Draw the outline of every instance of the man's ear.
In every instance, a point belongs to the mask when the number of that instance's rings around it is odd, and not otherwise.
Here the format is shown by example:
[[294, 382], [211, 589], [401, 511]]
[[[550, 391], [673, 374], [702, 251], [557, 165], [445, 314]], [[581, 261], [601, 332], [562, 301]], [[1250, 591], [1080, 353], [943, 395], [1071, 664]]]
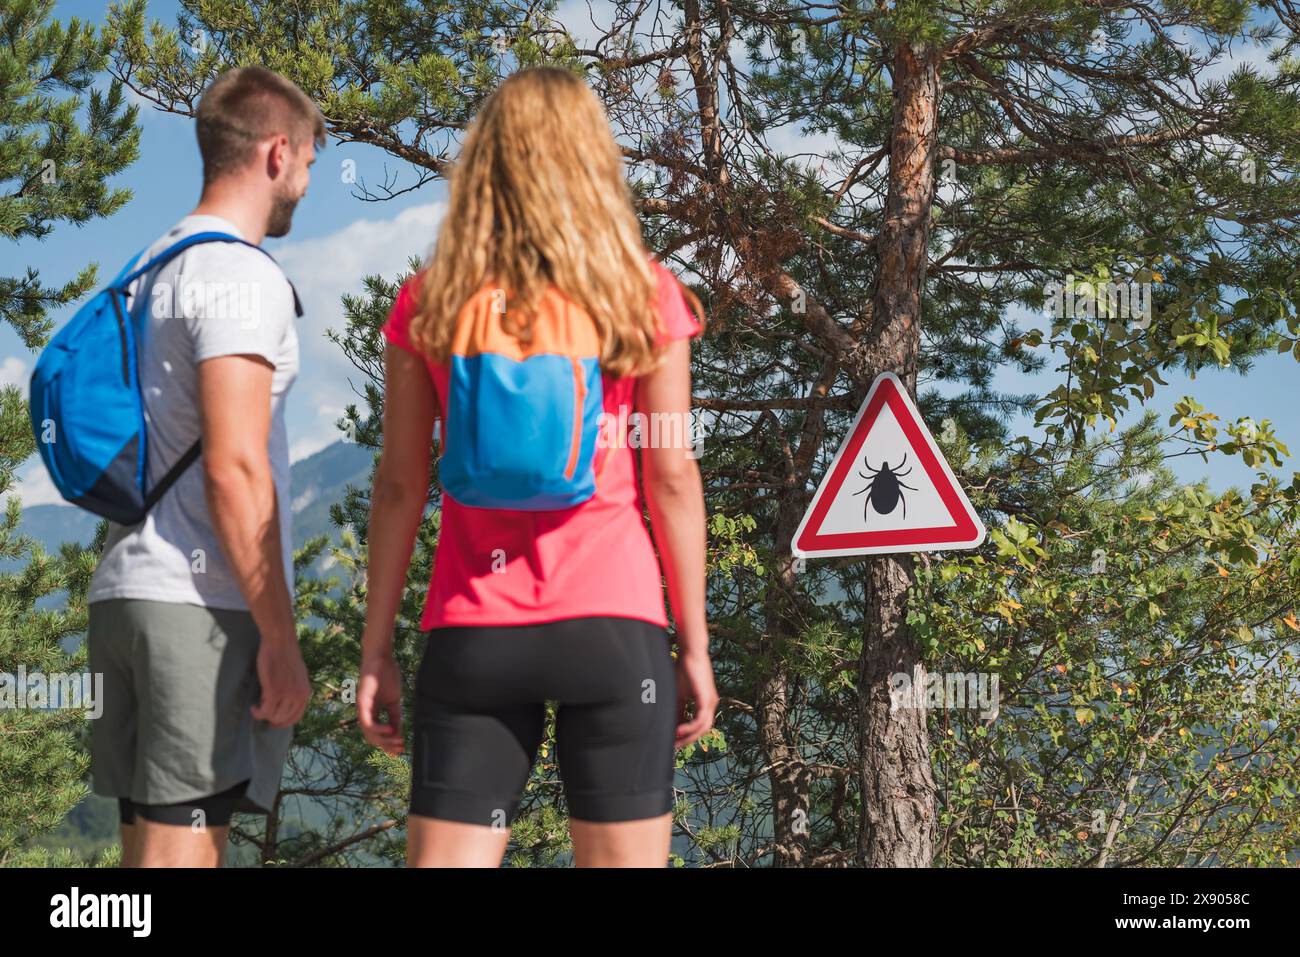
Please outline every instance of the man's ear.
[[271, 138], [266, 161], [266, 170], [271, 179], [277, 179], [283, 175], [289, 166], [292, 152], [288, 137], [284, 133]]

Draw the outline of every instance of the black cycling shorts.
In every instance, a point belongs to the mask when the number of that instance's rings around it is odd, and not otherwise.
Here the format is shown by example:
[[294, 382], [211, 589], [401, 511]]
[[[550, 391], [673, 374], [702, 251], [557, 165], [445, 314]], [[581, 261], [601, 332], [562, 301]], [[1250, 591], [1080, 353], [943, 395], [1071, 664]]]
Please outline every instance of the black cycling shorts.
[[617, 617], [583, 617], [532, 625], [481, 627], [444, 627], [431, 630], [417, 677], [410, 812], [423, 817], [499, 827], [512, 823], [543, 739], [547, 700], [556, 701], [556, 754], [570, 816], [583, 821], [612, 822], [656, 817], [671, 811], [675, 759], [676, 681], [668, 634], [665, 628], [642, 620]]

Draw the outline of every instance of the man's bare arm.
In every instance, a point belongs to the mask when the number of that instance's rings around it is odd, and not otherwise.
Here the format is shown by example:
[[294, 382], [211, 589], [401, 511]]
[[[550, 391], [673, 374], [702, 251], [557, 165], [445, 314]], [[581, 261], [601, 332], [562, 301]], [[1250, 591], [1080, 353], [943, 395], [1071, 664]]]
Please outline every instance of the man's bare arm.
[[198, 365], [199, 398], [202, 426], [202, 463], [207, 504], [222, 550], [262, 637], [258, 666], [263, 698], [253, 715], [283, 727], [298, 721], [310, 697], [310, 687], [298, 648], [291, 595], [284, 576], [278, 505], [268, 452], [273, 367], [258, 355], [228, 355], [205, 360]]

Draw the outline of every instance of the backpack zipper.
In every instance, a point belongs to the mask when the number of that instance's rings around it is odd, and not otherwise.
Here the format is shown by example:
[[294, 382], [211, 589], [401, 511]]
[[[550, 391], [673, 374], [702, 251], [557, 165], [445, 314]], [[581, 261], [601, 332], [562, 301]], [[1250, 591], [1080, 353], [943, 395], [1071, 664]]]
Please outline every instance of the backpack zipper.
[[575, 387], [575, 408], [570, 452], [564, 475], [566, 479], [572, 479], [575, 472], [580, 450], [585, 399], [586, 393], [585, 378], [580, 361], [577, 357], [571, 356]]

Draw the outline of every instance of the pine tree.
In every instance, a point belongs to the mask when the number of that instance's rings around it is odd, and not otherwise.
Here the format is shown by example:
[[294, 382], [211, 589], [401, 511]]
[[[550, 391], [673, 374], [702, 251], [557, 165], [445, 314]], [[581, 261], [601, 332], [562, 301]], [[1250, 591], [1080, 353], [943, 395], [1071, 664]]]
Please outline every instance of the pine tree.
[[[139, 136], [135, 107], [124, 107], [122, 86], [114, 81], [106, 95], [91, 87], [106, 66], [108, 43], [92, 26], [78, 20], [52, 21], [53, 0], [16, 0], [0, 8], [0, 234], [8, 242], [46, 239], [60, 223], [80, 224], [112, 214], [130, 198], [127, 190], [109, 188], [107, 180], [137, 158]], [[58, 555], [49, 555], [19, 529], [21, 506], [17, 496], [9, 494], [0, 524], [0, 561], [17, 571], [0, 573], [0, 678], [13, 701], [0, 707], [0, 864], [42, 861], [46, 856], [27, 846], [33, 837], [57, 825], [86, 794], [85, 711], [26, 706], [20, 675], [84, 672], [85, 651], [68, 652], [85, 627], [84, 596], [96, 554], [76, 544], [63, 545]], [[0, 276], [0, 320], [13, 328], [27, 347], [38, 350], [51, 331], [50, 311], [76, 301], [94, 285], [97, 270], [91, 264], [60, 284], [47, 285], [34, 268], [17, 277]], [[25, 400], [17, 386], [0, 390], [0, 497], [12, 489], [15, 469], [35, 452]]]

